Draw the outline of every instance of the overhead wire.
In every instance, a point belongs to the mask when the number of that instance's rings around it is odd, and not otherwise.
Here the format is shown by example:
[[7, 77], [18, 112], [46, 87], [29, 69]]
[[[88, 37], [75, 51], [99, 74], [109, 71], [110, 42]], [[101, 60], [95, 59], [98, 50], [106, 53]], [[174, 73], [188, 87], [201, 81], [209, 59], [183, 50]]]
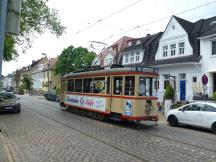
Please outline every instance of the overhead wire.
[[208, 3], [194, 7], [180, 12], [164, 17], [150, 22], [142, 25], [137, 25], [139, 26], [134, 27], [123, 32], [112, 35], [100, 41], [104, 41], [111, 38], [115, 36], [121, 35], [128, 32], [135, 30], [142, 27], [156, 23], [171, 17], [173, 15], [178, 15], [194, 10], [199, 8], [204, 7], [211, 4], [216, 3], [216, 0], [214, 1], [212, 1]]
[[101, 22], [119, 13], [133, 6], [142, 1], [144, 0], [139, 0], [135, 2], [131, 4], [130, 4], [127, 6], [109, 15], [104, 17], [105, 18], [102, 18], [93, 23], [82, 29], [76, 32], [76, 34], [78, 34], [88, 29]]

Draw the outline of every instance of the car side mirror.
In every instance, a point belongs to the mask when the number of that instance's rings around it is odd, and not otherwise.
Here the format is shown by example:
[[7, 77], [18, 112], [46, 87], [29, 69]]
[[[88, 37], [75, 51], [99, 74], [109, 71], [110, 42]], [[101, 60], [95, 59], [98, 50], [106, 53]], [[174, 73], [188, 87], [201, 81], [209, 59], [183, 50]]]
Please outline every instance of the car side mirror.
[[182, 107], [181, 109], [178, 110], [184, 112], [185, 111]]
[[20, 100], [19, 96], [17, 99]]

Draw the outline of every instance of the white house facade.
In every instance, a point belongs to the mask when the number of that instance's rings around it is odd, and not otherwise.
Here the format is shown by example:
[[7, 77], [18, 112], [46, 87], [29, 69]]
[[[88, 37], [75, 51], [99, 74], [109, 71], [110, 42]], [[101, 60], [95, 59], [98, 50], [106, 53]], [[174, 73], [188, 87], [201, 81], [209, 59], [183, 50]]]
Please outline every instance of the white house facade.
[[180, 101], [192, 101], [194, 97], [203, 92], [201, 79], [202, 77], [200, 56], [199, 55], [199, 51], [197, 50], [198, 46], [198, 41], [190, 32], [194, 30], [194, 23], [189, 22], [180, 18], [173, 16], [167, 26], [160, 40], [159, 39], [159, 44], [158, 49], [155, 55], [155, 59], [156, 65], [159, 69], [159, 86], [158, 93], [159, 101], [163, 101], [164, 94], [168, 81], [172, 85], [175, 91], [175, 100]]
[[[206, 91], [209, 96], [212, 96], [213, 92], [216, 92], [216, 30], [210, 33], [204, 33], [203, 36], [200, 37], [200, 53], [202, 57], [202, 61], [201, 70], [202, 75], [204, 75], [205, 74], [208, 78], [208, 82], [206, 86]], [[215, 22], [215, 29], [216, 27], [216, 20]], [[211, 24], [212, 23], [208, 24], [211, 25]]]

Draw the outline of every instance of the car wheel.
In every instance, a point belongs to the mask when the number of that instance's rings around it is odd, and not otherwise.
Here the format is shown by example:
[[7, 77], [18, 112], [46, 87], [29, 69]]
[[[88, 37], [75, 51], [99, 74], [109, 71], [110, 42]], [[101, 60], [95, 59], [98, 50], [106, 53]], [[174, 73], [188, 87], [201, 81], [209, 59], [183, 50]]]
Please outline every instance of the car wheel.
[[169, 125], [173, 127], [177, 126], [178, 122], [177, 118], [174, 116], [170, 116], [168, 119]]
[[21, 111], [19, 107], [16, 112], [17, 113], [21, 113], [19, 112]]

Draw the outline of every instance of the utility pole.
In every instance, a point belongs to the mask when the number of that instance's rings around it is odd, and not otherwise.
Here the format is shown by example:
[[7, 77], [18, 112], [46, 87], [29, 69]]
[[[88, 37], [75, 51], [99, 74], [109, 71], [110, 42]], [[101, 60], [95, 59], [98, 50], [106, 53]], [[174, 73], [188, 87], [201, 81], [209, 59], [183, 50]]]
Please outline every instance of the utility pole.
[[2, 82], [2, 67], [4, 48], [5, 34], [6, 28], [6, 24], [7, 8], [8, 0], [0, 0], [0, 82]]

